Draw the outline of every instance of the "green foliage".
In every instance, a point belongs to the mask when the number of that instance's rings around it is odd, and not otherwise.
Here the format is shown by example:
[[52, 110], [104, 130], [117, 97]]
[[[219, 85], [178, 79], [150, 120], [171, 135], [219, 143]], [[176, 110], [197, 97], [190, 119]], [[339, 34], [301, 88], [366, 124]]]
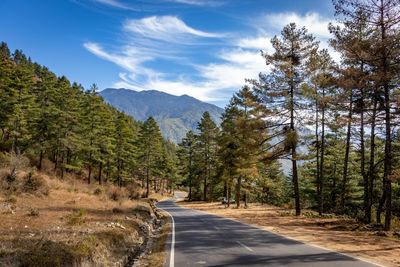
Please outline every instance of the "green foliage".
[[[137, 122], [131, 117], [105, 103], [98, 93], [98, 88], [94, 83], [88, 91], [76, 83], [72, 83], [64, 76], [58, 77], [47, 68], [31, 61], [19, 49], [12, 54], [5, 43], [0, 43], [0, 152], [8, 157], [1, 159], [1, 163], [11, 167], [9, 179], [14, 180], [18, 171], [30, 165], [25, 159], [24, 155], [29, 155], [32, 164], [40, 170], [44, 167], [43, 163], [49, 161], [54, 164], [54, 170], [62, 179], [66, 173], [73, 173], [86, 178], [89, 184], [94, 179], [100, 184], [106, 181], [118, 184], [120, 187], [131, 183], [143, 174], [143, 167], [147, 168], [157, 176], [157, 181], [168, 181], [171, 188], [176, 178], [174, 173], [175, 155], [175, 148], [164, 140], [154, 119], [150, 119], [144, 124]], [[25, 184], [25, 190], [34, 191], [39, 185], [39, 179], [34, 175], [30, 175]], [[157, 184], [154, 179], [153, 184]]]
[[80, 209], [76, 211], [74, 211], [70, 214], [66, 216], [67, 224], [70, 225], [77, 225], [81, 224], [85, 222], [85, 218], [86, 214], [87, 213], [85, 209]]

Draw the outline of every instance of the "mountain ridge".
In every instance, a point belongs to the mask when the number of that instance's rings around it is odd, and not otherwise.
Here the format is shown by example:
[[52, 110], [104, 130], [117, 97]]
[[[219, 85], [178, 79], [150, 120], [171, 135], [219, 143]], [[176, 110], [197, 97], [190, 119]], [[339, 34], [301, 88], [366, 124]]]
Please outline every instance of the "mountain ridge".
[[208, 111], [215, 122], [219, 125], [223, 109], [210, 103], [203, 102], [193, 97], [186, 95], [177, 96], [155, 90], [138, 91], [122, 88], [107, 88], [99, 92], [105, 101], [120, 110], [131, 116], [136, 120], [143, 121], [151, 116], [155, 118], [159, 125], [162, 133], [165, 138], [175, 143], [179, 143], [188, 130], [196, 130], [197, 124], [204, 112]]

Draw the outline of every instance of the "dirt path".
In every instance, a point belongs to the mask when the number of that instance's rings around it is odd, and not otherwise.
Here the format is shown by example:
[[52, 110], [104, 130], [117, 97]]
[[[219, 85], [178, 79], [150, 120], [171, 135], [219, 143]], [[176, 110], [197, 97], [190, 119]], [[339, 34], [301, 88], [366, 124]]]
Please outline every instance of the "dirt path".
[[224, 208], [224, 205], [217, 203], [207, 203], [195, 202], [190, 203], [180, 202], [179, 204], [186, 207], [204, 211], [209, 213], [227, 217], [246, 223], [256, 225], [270, 231], [301, 241], [364, 259], [387, 266], [400, 266], [400, 240], [393, 237], [386, 237], [378, 236], [376, 232], [367, 231], [353, 220], [345, 218], [309, 218], [313, 216], [304, 216], [297, 218], [291, 215], [290, 211], [286, 209], [265, 205], [253, 204], [247, 209]]

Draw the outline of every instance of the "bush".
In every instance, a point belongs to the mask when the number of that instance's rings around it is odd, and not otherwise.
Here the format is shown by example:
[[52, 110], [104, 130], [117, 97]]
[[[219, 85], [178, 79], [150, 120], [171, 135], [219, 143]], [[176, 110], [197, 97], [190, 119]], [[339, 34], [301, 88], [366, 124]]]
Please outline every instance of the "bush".
[[98, 195], [102, 194], [103, 190], [100, 188], [96, 188], [93, 193], [94, 195]]
[[7, 202], [14, 205], [17, 203], [17, 197], [15, 195], [11, 195], [7, 198], [6, 202]]
[[49, 193], [49, 188], [45, 180], [40, 176], [31, 171], [27, 175], [24, 179], [23, 182], [22, 190], [25, 192], [30, 193], [39, 193], [44, 195], [48, 195]]
[[137, 184], [133, 183], [126, 185], [126, 189], [128, 194], [129, 199], [140, 199], [142, 194], [141, 195], [141, 190], [139, 186]]
[[39, 215], [39, 211], [37, 209], [31, 208], [30, 209], [27, 215], [33, 217], [38, 217]]
[[108, 195], [111, 200], [116, 201], [123, 200], [121, 199], [125, 198], [125, 192], [120, 188], [115, 186], [111, 186], [108, 190]]
[[29, 267], [50, 266], [76, 266], [76, 263], [80, 261], [72, 251], [70, 247], [65, 244], [52, 241], [48, 240], [27, 252], [23, 254], [18, 257], [20, 262], [19, 266]]
[[119, 208], [115, 207], [112, 209], [112, 212], [116, 214], [121, 213], [123, 213], [123, 210]]
[[66, 216], [68, 226], [69, 225], [77, 225], [81, 224], [85, 222], [86, 210], [84, 209], [79, 209], [78, 211], [74, 211], [70, 214]]

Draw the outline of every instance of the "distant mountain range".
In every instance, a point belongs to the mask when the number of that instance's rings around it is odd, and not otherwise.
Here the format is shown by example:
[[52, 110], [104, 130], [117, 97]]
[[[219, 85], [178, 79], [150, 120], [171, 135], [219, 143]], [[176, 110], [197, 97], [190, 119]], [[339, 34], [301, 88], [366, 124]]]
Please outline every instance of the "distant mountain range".
[[198, 122], [201, 119], [203, 112], [208, 111], [215, 122], [219, 125], [223, 109], [212, 104], [206, 103], [187, 95], [177, 96], [154, 90], [144, 91], [137, 91], [125, 89], [117, 89], [109, 88], [99, 92], [105, 101], [113, 106], [131, 116], [137, 120], [143, 121], [151, 116], [155, 118], [159, 125], [162, 133], [165, 138], [178, 144], [189, 130], [195, 130]]

